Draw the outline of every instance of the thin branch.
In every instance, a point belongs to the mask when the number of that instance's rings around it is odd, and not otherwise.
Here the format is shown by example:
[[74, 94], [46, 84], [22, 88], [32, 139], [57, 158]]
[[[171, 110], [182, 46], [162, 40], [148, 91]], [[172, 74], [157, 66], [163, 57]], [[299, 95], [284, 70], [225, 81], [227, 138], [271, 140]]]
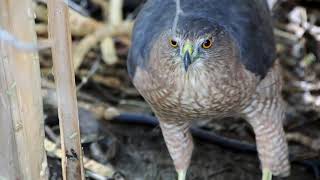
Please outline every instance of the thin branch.
[[133, 24], [134, 23], [125, 21], [119, 25], [115, 26], [110, 24], [103, 26], [99, 28], [94, 32], [90, 34], [89, 34], [82, 39], [75, 48], [74, 51], [73, 57], [74, 63], [74, 67], [75, 71], [77, 71], [83, 60], [85, 56], [89, 51], [95, 45], [106, 37], [110, 37], [120, 35], [130, 35], [133, 25]]
[[[115, 172], [114, 168], [110, 165], [104, 165], [98, 162], [93, 160], [86, 157], [83, 158], [84, 163], [84, 167], [88, 170], [100, 176], [107, 177], [112, 177], [112, 176]], [[56, 157], [61, 158], [63, 157], [63, 151], [53, 142], [47, 139], [45, 139], [45, 143], [44, 141], [46, 151], [50, 154], [48, 155], [52, 155]]]
[[286, 137], [288, 141], [295, 142], [299, 143], [315, 151], [320, 151], [320, 140], [318, 139], [314, 139], [303, 134], [297, 132], [295, 133], [290, 133], [286, 134]]
[[77, 91], [79, 91], [88, 81], [96, 72], [99, 68], [100, 64], [100, 60], [97, 60], [92, 66], [89, 71], [87, 75], [86, 76], [81, 78], [81, 82], [77, 87]]
[[109, 23], [113, 25], [118, 25], [122, 23], [123, 19], [122, 9], [123, 5], [123, 0], [112, 0], [110, 1], [109, 14]]
[[[63, 2], [67, 4], [70, 8], [83, 15], [84, 16], [89, 16], [89, 13], [84, 9], [80, 6], [74, 2], [70, 0], [64, 0]], [[48, 2], [48, 0], [36, 0], [34, 1], [39, 2], [47, 4]]]

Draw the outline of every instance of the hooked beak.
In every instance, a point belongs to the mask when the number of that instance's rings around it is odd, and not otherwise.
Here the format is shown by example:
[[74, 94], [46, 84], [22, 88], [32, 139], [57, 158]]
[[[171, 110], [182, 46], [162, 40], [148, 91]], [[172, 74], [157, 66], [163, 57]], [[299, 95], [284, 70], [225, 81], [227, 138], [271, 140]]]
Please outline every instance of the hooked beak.
[[184, 57], [183, 58], [185, 71], [189, 70], [188, 69], [188, 68], [192, 62], [191, 60], [191, 56], [189, 52], [187, 51], [184, 55]]
[[192, 47], [192, 44], [190, 42], [186, 42], [186, 44], [184, 45], [182, 50], [183, 54], [183, 59], [185, 71], [187, 71], [189, 67], [192, 63], [193, 45]]

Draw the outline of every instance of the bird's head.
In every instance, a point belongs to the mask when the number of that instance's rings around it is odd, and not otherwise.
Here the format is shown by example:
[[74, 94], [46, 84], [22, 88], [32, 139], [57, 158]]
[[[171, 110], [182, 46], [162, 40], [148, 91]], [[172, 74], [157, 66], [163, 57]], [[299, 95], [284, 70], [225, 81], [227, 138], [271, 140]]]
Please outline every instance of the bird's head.
[[192, 18], [187, 16], [180, 19], [176, 29], [171, 29], [162, 35], [160, 39], [161, 43], [158, 52], [162, 55], [168, 58], [159, 58], [162, 59], [166, 59], [171, 62], [178, 65], [179, 68], [183, 68], [187, 72], [192, 69], [198, 69], [208, 65], [228, 63], [230, 59], [234, 59], [236, 54], [234, 50], [234, 44], [228, 33], [224, 29], [224, 28], [213, 22], [205, 18]]
[[175, 56], [175, 60], [182, 61], [185, 71], [188, 71], [189, 68], [192, 64], [208, 58], [209, 58], [213, 44], [214, 39], [211, 35], [207, 35], [207, 36], [200, 37], [196, 39], [181, 38], [177, 37], [170, 38], [169, 37], [168, 42], [171, 47], [171, 52], [175, 54], [172, 55]]

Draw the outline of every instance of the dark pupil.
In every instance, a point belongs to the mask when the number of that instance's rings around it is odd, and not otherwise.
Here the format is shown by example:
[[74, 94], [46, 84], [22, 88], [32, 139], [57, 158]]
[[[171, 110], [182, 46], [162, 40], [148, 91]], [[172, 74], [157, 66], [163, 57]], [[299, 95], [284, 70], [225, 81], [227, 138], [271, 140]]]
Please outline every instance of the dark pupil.
[[176, 46], [177, 44], [177, 42], [172, 40], [172, 42], [171, 40], [172, 45]]
[[208, 40], [206, 40], [204, 45], [207, 47], [208, 46], [210, 46], [210, 41]]

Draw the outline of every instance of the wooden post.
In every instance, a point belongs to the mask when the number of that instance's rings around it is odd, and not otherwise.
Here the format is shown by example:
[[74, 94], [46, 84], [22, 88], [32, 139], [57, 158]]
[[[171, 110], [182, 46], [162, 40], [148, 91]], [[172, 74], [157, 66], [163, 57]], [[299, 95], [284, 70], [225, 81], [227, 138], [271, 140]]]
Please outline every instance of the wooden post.
[[[4, 42], [0, 42], [0, 148], [0, 179], [13, 179], [36, 180], [43, 180], [48, 178], [46, 156], [44, 146], [44, 127], [41, 88], [40, 67], [37, 53], [27, 52], [12, 47]], [[0, 0], [0, 27], [9, 32], [22, 41], [34, 44], [37, 42], [34, 20], [34, 14], [32, 8], [32, 0]]]
[[55, 80], [58, 98], [58, 107], [60, 126], [61, 142], [63, 154], [62, 161], [63, 178], [66, 179], [71, 180], [78, 179], [76, 180], [84, 179], [84, 174], [82, 158], [82, 150], [80, 142], [80, 135], [78, 115], [75, 80], [71, 48], [71, 36], [69, 26], [69, 19], [68, 8], [63, 0], [48, 0], [48, 13], [49, 37], [52, 43], [52, 51], [54, 70]]

